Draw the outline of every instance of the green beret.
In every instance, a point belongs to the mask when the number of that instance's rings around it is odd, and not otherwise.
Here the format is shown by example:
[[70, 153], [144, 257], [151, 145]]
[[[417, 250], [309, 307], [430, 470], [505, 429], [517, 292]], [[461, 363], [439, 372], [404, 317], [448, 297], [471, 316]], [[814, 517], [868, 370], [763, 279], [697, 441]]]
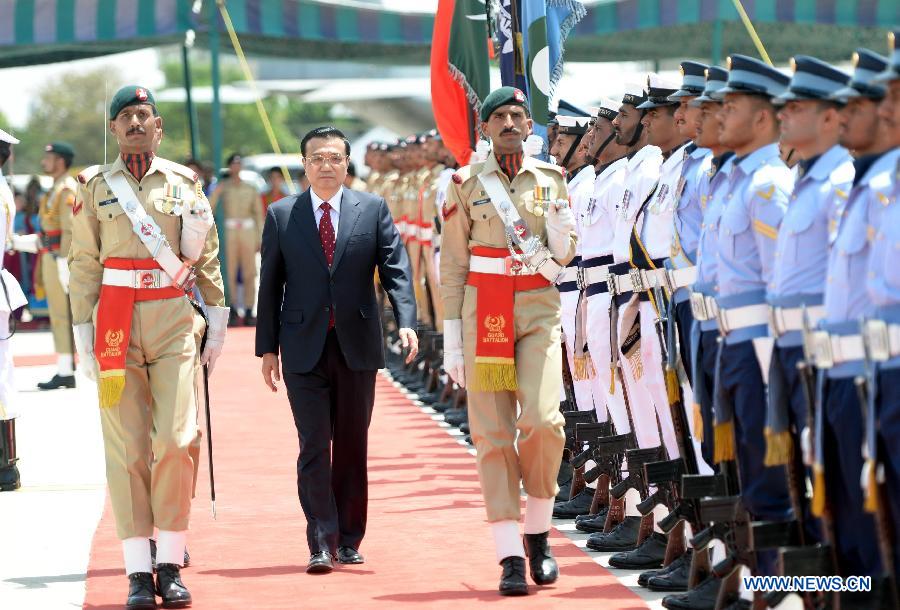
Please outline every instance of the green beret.
[[156, 109], [155, 100], [151, 91], [144, 87], [136, 85], [128, 85], [118, 90], [111, 100], [109, 110], [109, 116], [110, 120], [114, 120], [123, 109], [128, 106], [140, 104], [148, 104], [152, 105], [156, 115]]
[[51, 142], [45, 146], [44, 151], [47, 153], [53, 153], [58, 155], [71, 162], [75, 155], [74, 148], [69, 144], [65, 142]]
[[480, 113], [480, 117], [483, 122], [487, 122], [492, 113], [498, 108], [505, 105], [519, 105], [528, 109], [526, 96], [521, 90], [510, 86], [504, 86], [493, 91], [486, 97], [482, 103]]

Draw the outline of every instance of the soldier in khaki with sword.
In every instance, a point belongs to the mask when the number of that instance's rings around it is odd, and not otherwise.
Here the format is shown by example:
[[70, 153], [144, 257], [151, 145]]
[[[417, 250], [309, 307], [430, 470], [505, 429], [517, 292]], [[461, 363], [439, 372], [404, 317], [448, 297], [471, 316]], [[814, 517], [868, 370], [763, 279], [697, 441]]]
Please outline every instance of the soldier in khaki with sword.
[[[211, 371], [224, 343], [227, 317], [218, 257], [218, 241], [210, 208], [197, 175], [192, 170], [154, 155], [155, 141], [163, 131], [152, 93], [145, 88], [132, 85], [118, 90], [109, 107], [109, 129], [117, 139], [121, 153], [112, 164], [90, 167], [79, 175], [80, 187], [73, 213], [73, 233], [70, 253], [71, 299], [76, 347], [88, 377], [97, 378], [110, 495], [129, 580], [128, 609], [156, 608], [155, 594], [161, 597], [165, 608], [187, 607], [192, 599], [180, 578], [189, 518], [194, 468], [190, 447], [197, 430], [197, 408], [193, 381], [202, 339], [205, 345], [198, 359]], [[208, 325], [185, 295], [196, 285], [206, 305]], [[152, 576], [150, 540], [154, 527], [158, 527], [156, 584]]]
[[[499, 589], [501, 595], [526, 595], [525, 558], [527, 552], [532, 580], [539, 585], [550, 584], [558, 578], [558, 569], [547, 542], [557, 487], [556, 478], [564, 443], [563, 418], [559, 410], [561, 357], [560, 296], [554, 284], [576, 252], [575, 219], [568, 205], [566, 184], [559, 167], [524, 156], [522, 144], [533, 128], [524, 93], [512, 87], [501, 87], [486, 97], [480, 110], [481, 128], [492, 140], [493, 150], [486, 161], [461, 168], [452, 178], [442, 212], [443, 224], [440, 276], [444, 309], [445, 369], [463, 387], [469, 380], [468, 409], [480, 480], [502, 574]], [[527, 494], [523, 544], [519, 531], [521, 481]]]

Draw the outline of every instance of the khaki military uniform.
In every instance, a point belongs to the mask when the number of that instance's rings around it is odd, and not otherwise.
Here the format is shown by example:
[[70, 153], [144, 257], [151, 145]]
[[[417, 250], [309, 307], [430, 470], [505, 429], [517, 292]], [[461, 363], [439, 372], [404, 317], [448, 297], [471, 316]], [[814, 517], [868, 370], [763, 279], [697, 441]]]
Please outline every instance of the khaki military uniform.
[[220, 201], [224, 207], [224, 217], [226, 241], [226, 263], [231, 301], [237, 301], [237, 279], [239, 268], [243, 284], [243, 306], [247, 315], [252, 312], [256, 299], [256, 281], [257, 277], [256, 254], [259, 250], [263, 224], [263, 207], [261, 195], [253, 185], [243, 181], [236, 184], [229, 179], [220, 182], [210, 198], [210, 204], [215, 212]]
[[[550, 186], [550, 199], [567, 198], [566, 183], [558, 167], [526, 157], [520, 170], [510, 183], [494, 156], [486, 161], [461, 168], [452, 179], [444, 206], [440, 269], [444, 316], [446, 320], [462, 319], [465, 373], [468, 384], [468, 412], [480, 479], [489, 521], [518, 520], [520, 516], [520, 479], [528, 496], [545, 499], [552, 498], [558, 493], [556, 478], [564, 444], [564, 419], [559, 410], [562, 361], [561, 351], [560, 296], [555, 286], [517, 292], [514, 296], [514, 320], [504, 322], [514, 333], [515, 367], [518, 387], [516, 391], [485, 392], [474, 390], [476, 343], [478, 328], [489, 321], [476, 319], [478, 288], [467, 284], [471, 249], [480, 246], [506, 249], [505, 226], [478, 179], [479, 172], [496, 172], [531, 232], [546, 242], [545, 217], [533, 213], [533, 190], [535, 185]], [[561, 265], [567, 264], [575, 256], [576, 238], [572, 232], [569, 250]], [[517, 416], [517, 402], [522, 412]]]
[[406, 219], [406, 243], [414, 284], [414, 289], [420, 320], [426, 324], [432, 324], [431, 309], [425, 288], [425, 282], [421, 236], [422, 213], [421, 208], [422, 193], [427, 186], [431, 171], [427, 168], [421, 168], [407, 174], [408, 180], [405, 191], [403, 208]]
[[67, 256], [71, 241], [72, 210], [76, 200], [78, 184], [72, 176], [65, 176], [58, 179], [49, 193], [42, 198], [39, 209], [39, 214], [41, 225], [41, 242], [38, 279], [46, 295], [55, 351], [58, 354], [74, 354], [72, 333], [72, 325], [68, 295], [60, 279], [57, 258]]
[[439, 177], [446, 167], [439, 164], [427, 170], [423, 180], [423, 185], [421, 190], [420, 202], [419, 241], [422, 252], [423, 272], [430, 299], [430, 304], [434, 312], [434, 323], [437, 331], [442, 332], [443, 310], [442, 300], [440, 296], [437, 270], [435, 266], [435, 241], [437, 237], [435, 233], [434, 218], [438, 212], [435, 205]]
[[[199, 346], [205, 327], [204, 320], [185, 296], [134, 302], [131, 318], [131, 331], [127, 346], [124, 389], [117, 405], [101, 408], [108, 484], [119, 538], [151, 537], [154, 526], [161, 530], [180, 532], [188, 528], [196, 454], [190, 447], [197, 439], [197, 404], [194, 380], [199, 360]], [[79, 176], [80, 188], [72, 225], [72, 245], [70, 253], [72, 318], [76, 325], [93, 322], [95, 326], [104, 266], [108, 259], [148, 259], [151, 253], [132, 230], [131, 222], [102, 175], [105, 171], [122, 172], [143, 208], [157, 223], [175, 254], [180, 256], [181, 216], [166, 203], [175, 185], [185, 206], [204, 197], [199, 179], [190, 169], [156, 157], [140, 183], [127, 170], [121, 158], [110, 165], [89, 168]], [[195, 267], [196, 284], [206, 305], [224, 307], [224, 295], [218, 255], [218, 236], [213, 225]], [[109, 338], [98, 333], [101, 345], [111, 346]]]

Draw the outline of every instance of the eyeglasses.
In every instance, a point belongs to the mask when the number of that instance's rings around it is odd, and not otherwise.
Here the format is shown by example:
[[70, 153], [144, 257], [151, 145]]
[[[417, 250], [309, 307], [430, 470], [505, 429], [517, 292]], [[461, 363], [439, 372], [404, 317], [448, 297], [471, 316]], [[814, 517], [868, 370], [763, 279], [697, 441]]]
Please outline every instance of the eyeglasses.
[[317, 166], [321, 166], [326, 162], [331, 165], [340, 165], [347, 158], [345, 155], [336, 153], [327, 155], [319, 154], [314, 154], [304, 159], [308, 165]]

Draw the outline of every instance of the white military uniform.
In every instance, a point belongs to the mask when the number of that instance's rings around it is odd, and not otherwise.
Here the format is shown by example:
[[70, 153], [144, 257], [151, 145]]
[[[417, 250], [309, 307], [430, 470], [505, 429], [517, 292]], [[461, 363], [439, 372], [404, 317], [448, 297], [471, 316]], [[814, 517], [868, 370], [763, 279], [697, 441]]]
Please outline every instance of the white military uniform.
[[[0, 253], [0, 279], [2, 283], [0, 290], [0, 420], [15, 418], [15, 399], [14, 368], [9, 336], [9, 321], [12, 311], [27, 304], [27, 300], [16, 278], [3, 267], [3, 257]], [[0, 169], [0, 234], [5, 248], [11, 237], [13, 221], [15, 214], [15, 206], [13, 194]]]

